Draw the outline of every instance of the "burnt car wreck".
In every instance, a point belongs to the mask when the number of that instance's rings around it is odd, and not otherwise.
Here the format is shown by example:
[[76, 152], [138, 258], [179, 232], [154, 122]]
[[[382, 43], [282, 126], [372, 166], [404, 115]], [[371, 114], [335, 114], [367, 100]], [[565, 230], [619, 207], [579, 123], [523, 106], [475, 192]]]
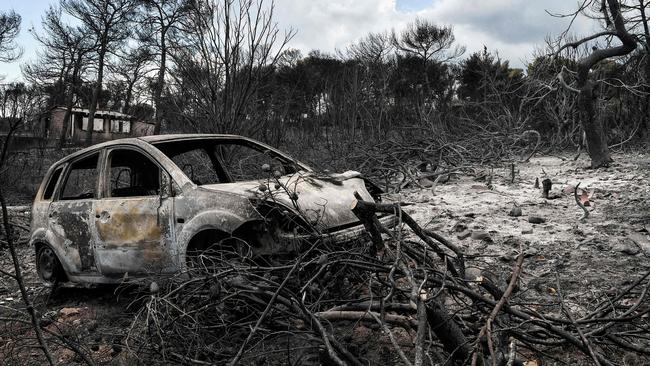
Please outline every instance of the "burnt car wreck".
[[[35, 247], [38, 275], [47, 282], [63, 281], [105, 283], [120, 282], [126, 274], [131, 278], [182, 272], [191, 263], [191, 259], [214, 245], [230, 245], [236, 250], [252, 256], [300, 251], [305, 242], [316, 239], [344, 243], [366, 235], [363, 226], [349, 209], [356, 191], [365, 200], [377, 199], [380, 192], [357, 173], [329, 174], [317, 173], [308, 166], [269, 146], [245, 137], [230, 135], [166, 135], [123, 139], [99, 144], [77, 152], [54, 164], [48, 171], [38, 192], [33, 207], [30, 243]], [[389, 226], [394, 219], [391, 215], [379, 219]]]

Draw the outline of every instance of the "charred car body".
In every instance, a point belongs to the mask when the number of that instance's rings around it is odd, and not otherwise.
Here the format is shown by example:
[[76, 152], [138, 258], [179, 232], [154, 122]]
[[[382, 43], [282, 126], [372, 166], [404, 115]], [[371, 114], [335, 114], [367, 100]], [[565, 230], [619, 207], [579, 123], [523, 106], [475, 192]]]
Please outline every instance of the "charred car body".
[[[185, 270], [190, 258], [210, 246], [230, 240], [250, 255], [259, 255], [299, 251], [303, 242], [316, 238], [340, 242], [346, 242], [364, 235], [363, 227], [349, 209], [356, 190], [364, 200], [376, 199], [379, 191], [354, 171], [336, 175], [317, 173], [306, 165], [269, 146], [245, 137], [230, 135], [162, 135], [117, 140], [96, 145], [73, 154], [54, 164], [47, 173], [36, 196], [33, 207], [30, 243], [35, 247], [38, 275], [47, 282], [61, 281], [106, 283], [119, 282], [127, 275], [131, 278], [157, 274], [170, 274]], [[389, 225], [394, 221], [390, 215], [380, 219]]]

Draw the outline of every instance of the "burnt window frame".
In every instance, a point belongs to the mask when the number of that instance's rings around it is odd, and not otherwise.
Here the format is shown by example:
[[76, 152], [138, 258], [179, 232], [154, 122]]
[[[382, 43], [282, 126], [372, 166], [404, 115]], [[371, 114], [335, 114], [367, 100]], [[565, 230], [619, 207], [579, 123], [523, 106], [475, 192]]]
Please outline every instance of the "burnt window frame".
[[[65, 163], [65, 167], [55, 190], [56, 194], [52, 196], [52, 201], [67, 202], [91, 200], [95, 200], [100, 198], [102, 193], [101, 192], [99, 184], [101, 179], [101, 168], [104, 157], [104, 149], [99, 150], [93, 150], [76, 157]], [[61, 199], [65, 187], [69, 178], [72, 168], [74, 164], [95, 154], [98, 154], [96, 169], [97, 172], [95, 182], [95, 197], [72, 199]]]
[[[258, 181], [268, 178], [269, 173], [266, 173], [266, 178], [262, 176], [248, 179], [235, 179], [236, 175], [234, 175], [233, 162], [225, 162], [222, 155], [216, 151], [221, 147], [231, 147], [249, 149], [267, 157], [278, 161], [283, 167], [285, 174], [295, 174], [303, 167], [294, 160], [288, 159], [284, 156], [273, 149], [270, 149], [266, 146], [245, 140], [229, 141], [217, 140], [218, 142], [214, 143], [211, 151], [207, 152], [217, 161], [220, 166], [220, 168], [228, 177], [228, 183], [236, 183]], [[293, 171], [289, 172], [286, 172], [290, 166]], [[262, 174], [263, 176], [261, 168], [261, 163], [259, 166], [261, 176]]]
[[[42, 193], [40, 197], [40, 201], [53, 201], [57, 195], [57, 191], [60, 184], [61, 179], [64, 175], [66, 168], [66, 164], [60, 164], [53, 169], [47, 178], [47, 183], [44, 185]], [[48, 198], [46, 196], [48, 189], [53, 182], [54, 185], [51, 194]], [[58, 171], [58, 177], [57, 175], [56, 180], [54, 183], [53, 179]]]
[[[162, 195], [170, 195], [173, 180], [172, 176], [158, 160], [146, 150], [134, 145], [114, 145], [104, 149], [101, 165], [100, 188], [99, 186], [101, 197], [98, 199], [124, 200], [129, 199], [138, 199], [155, 197], [158, 198]], [[126, 196], [112, 197], [110, 192], [111, 188], [111, 178], [110, 155], [112, 152], [118, 150], [129, 150], [137, 152], [148, 158], [151, 162], [159, 168], [160, 172], [159, 176], [160, 190], [158, 194], [151, 195], [131, 196]]]
[[[188, 143], [193, 144], [197, 149], [202, 148], [207, 152], [211, 160], [214, 159], [215, 167], [219, 176], [223, 175], [227, 177], [227, 181], [215, 184], [239, 183], [244, 181], [237, 181], [232, 178], [225, 165], [213, 150], [208, 150], [206, 144], [211, 144], [213, 148], [217, 145], [239, 145], [246, 147], [265, 153], [270, 153], [270, 157], [277, 159], [284, 164], [292, 165], [297, 168], [297, 172], [302, 171], [310, 172], [314, 170], [308, 165], [278, 149], [258, 141], [244, 137], [232, 135], [223, 137], [211, 136], [195, 138], [184, 138], [152, 142], [151, 145], [172, 161], [176, 169], [192, 184], [197, 185], [185, 173], [182, 168], [177, 166], [173, 160], [168, 154], [165, 145], [181, 144]], [[187, 151], [194, 150], [189, 148]]]

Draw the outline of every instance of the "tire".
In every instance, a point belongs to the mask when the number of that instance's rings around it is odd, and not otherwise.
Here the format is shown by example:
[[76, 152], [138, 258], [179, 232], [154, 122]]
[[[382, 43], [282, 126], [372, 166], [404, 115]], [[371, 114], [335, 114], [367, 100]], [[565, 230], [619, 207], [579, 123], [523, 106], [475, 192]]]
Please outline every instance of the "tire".
[[59, 282], [63, 282], [67, 280], [64, 270], [58, 258], [52, 249], [48, 246], [44, 245], [37, 251], [36, 266], [39, 277], [45, 282], [50, 284], [54, 284]]

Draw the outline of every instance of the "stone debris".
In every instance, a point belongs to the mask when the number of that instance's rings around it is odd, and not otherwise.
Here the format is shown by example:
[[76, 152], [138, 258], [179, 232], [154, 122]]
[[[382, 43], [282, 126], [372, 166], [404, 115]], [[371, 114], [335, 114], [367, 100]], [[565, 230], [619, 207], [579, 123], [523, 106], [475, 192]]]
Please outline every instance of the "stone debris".
[[489, 233], [485, 231], [477, 230], [478, 231], [473, 231], [471, 234], [471, 238], [475, 240], [490, 240], [491, 238]]
[[472, 234], [472, 232], [468, 230], [464, 230], [456, 235], [459, 240], [463, 240], [471, 236]]
[[509, 212], [508, 215], [514, 217], [518, 217], [523, 215], [522, 209], [521, 208], [517, 206], [513, 206]]
[[535, 216], [529, 216], [528, 218], [528, 222], [534, 224], [541, 224], [546, 222], [546, 219], [541, 217]]

